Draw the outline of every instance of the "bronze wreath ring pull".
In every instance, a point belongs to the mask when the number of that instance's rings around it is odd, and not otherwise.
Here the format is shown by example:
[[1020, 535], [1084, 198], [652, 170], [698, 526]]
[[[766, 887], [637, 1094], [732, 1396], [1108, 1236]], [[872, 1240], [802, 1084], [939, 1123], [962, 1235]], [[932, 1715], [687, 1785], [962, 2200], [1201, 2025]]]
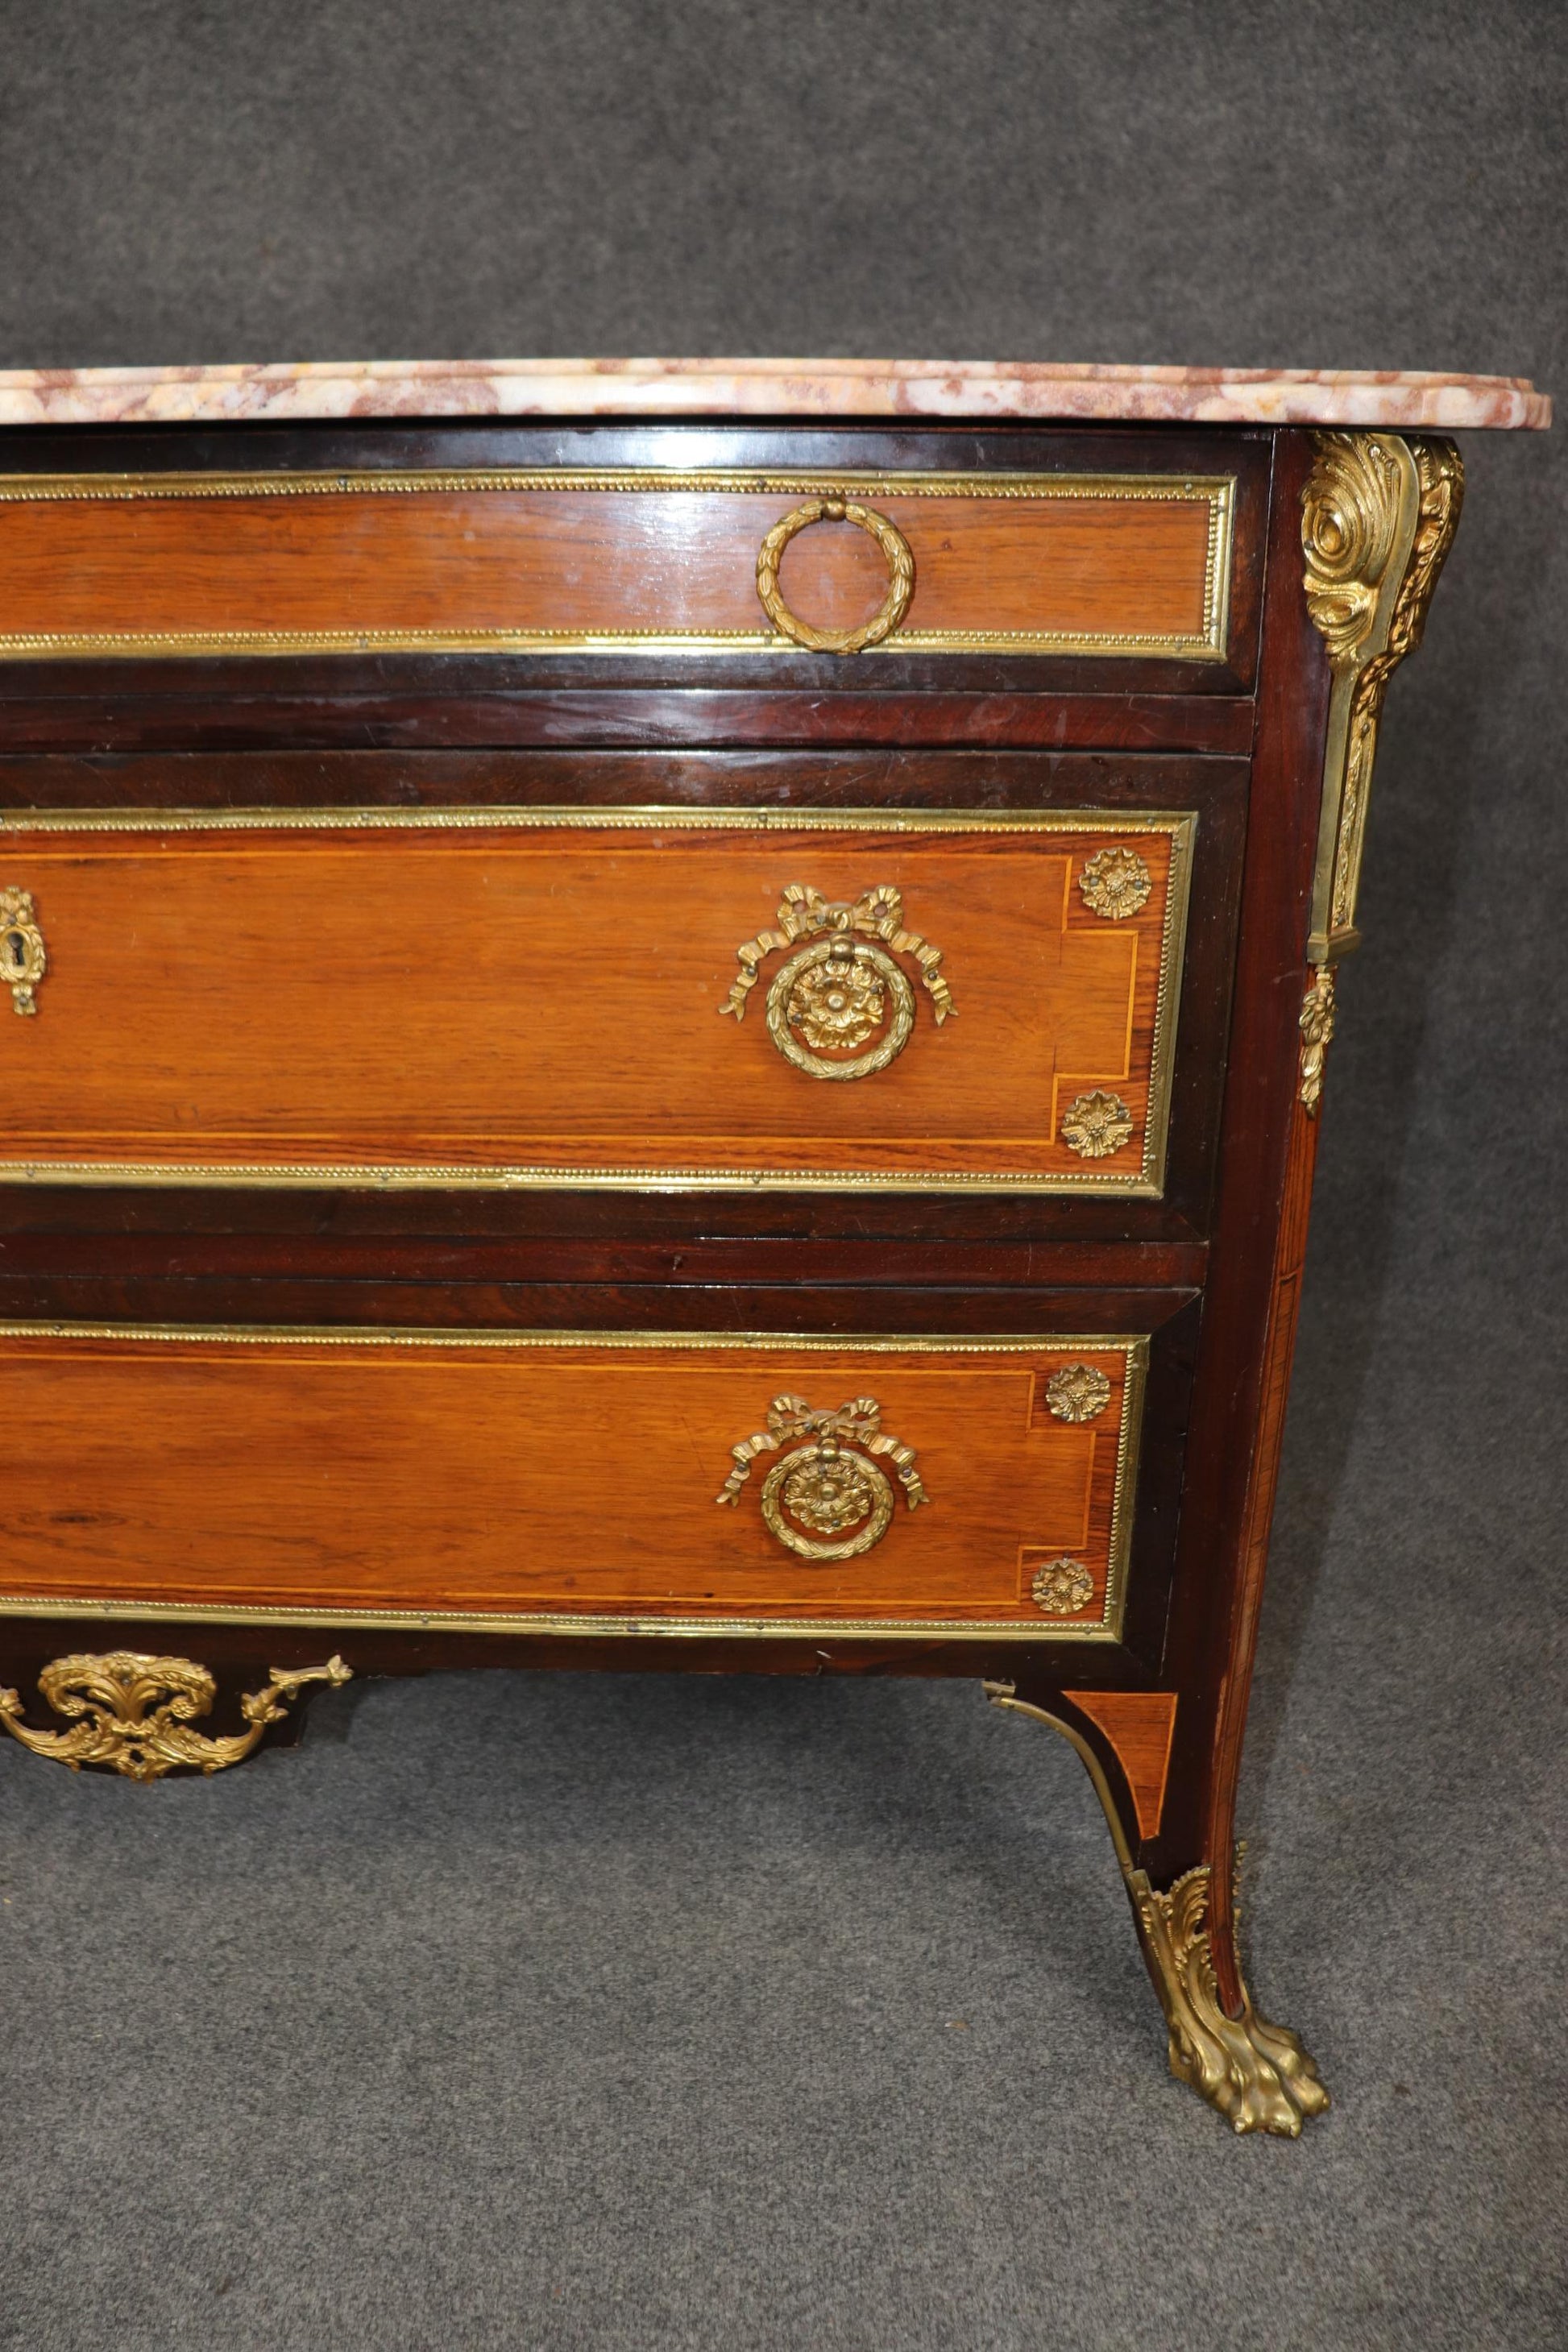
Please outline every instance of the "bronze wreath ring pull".
[[[852, 654], [882, 642], [900, 625], [908, 609], [914, 588], [914, 559], [907, 541], [889, 519], [861, 504], [832, 499], [815, 499], [798, 507], [775, 524], [763, 540], [755, 566], [758, 595], [774, 628], [796, 644], [814, 652]], [[799, 531], [824, 520], [847, 520], [876, 539], [889, 564], [889, 581], [883, 605], [869, 623], [850, 630], [817, 630], [792, 613], [779, 590], [778, 572], [785, 548]]]
[[915, 1451], [882, 1429], [879, 1402], [873, 1397], [856, 1397], [835, 1410], [813, 1410], [803, 1397], [786, 1393], [773, 1399], [765, 1428], [731, 1447], [733, 1466], [715, 1501], [735, 1507], [754, 1460], [795, 1438], [808, 1441], [781, 1454], [763, 1481], [761, 1501], [764, 1525], [783, 1546], [809, 1561], [840, 1560], [862, 1555], [881, 1540], [894, 1517], [894, 1487], [873, 1456], [892, 1461], [910, 1512], [929, 1500], [916, 1465]]

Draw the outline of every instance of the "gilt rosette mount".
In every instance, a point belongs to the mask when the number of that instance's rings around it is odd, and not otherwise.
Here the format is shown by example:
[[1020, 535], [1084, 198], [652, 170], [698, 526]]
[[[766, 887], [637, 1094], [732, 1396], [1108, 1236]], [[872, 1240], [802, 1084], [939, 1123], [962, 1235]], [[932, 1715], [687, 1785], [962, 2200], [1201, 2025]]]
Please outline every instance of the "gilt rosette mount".
[[1082, 1562], [1065, 1555], [1036, 1568], [1031, 1581], [1031, 1596], [1037, 1606], [1047, 1615], [1066, 1617], [1079, 1615], [1095, 1598], [1094, 1576]]
[[793, 950], [772, 981], [765, 1002], [768, 1034], [784, 1058], [812, 1078], [844, 1081], [861, 1078], [885, 1068], [904, 1050], [915, 1027], [915, 988], [896, 957], [906, 955], [914, 961], [939, 1028], [956, 1009], [942, 969], [942, 950], [905, 926], [901, 893], [888, 884], [868, 888], [857, 901], [829, 901], [813, 887], [792, 882], [779, 903], [776, 929], [763, 930], [736, 950], [740, 971], [719, 1012], [741, 1020], [765, 959], [781, 950]]
[[1124, 1147], [1132, 1138], [1137, 1124], [1128, 1105], [1116, 1093], [1097, 1087], [1078, 1096], [1065, 1109], [1059, 1125], [1062, 1141], [1082, 1159], [1094, 1160], [1109, 1157]]
[[1079, 876], [1079, 890], [1086, 907], [1106, 920], [1123, 921], [1137, 914], [1148, 902], [1154, 886], [1148, 867], [1137, 852], [1124, 845], [1112, 845], [1090, 856]]
[[763, 1483], [761, 1504], [764, 1523], [781, 1544], [802, 1558], [816, 1560], [843, 1559], [868, 1551], [884, 1537], [894, 1517], [894, 1487], [876, 1457], [891, 1461], [910, 1511], [929, 1500], [916, 1468], [914, 1450], [881, 1429], [880, 1408], [874, 1397], [858, 1397], [834, 1410], [814, 1410], [799, 1396], [785, 1394], [773, 1400], [765, 1428], [731, 1447], [734, 1465], [716, 1501], [735, 1507], [755, 1459], [763, 1453], [780, 1453]]
[[1080, 1425], [1095, 1419], [1105, 1410], [1111, 1394], [1111, 1383], [1104, 1372], [1096, 1366], [1075, 1360], [1058, 1368], [1047, 1380], [1045, 1392], [1047, 1408], [1053, 1418]]

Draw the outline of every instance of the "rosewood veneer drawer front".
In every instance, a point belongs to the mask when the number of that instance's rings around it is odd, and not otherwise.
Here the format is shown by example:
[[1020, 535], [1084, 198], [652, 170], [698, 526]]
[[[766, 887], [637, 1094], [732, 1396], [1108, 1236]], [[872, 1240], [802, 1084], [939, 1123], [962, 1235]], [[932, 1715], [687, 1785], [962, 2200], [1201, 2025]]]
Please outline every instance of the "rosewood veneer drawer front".
[[1217, 663], [1226, 658], [1236, 481], [1229, 474], [989, 471], [973, 474], [577, 469], [446, 472], [15, 475], [0, 477], [0, 658], [439, 650], [775, 655], [791, 651], [1103, 655]]
[[158, 1181], [779, 1185], [1158, 1194], [1162, 1187], [1194, 817], [1176, 812], [533, 810], [22, 817], [0, 837], [0, 974], [21, 1017], [0, 1024], [0, 1070], [9, 1108], [0, 1177]]
[[6, 1609], [23, 1613], [89, 1601], [134, 1613], [326, 1612], [339, 1624], [479, 1622], [567, 1632], [824, 1629], [1112, 1641], [1121, 1630], [1148, 1339], [1142, 1336], [827, 1339], [645, 1334], [170, 1329], [163, 1327], [0, 1326], [0, 1416], [15, 1435], [6, 1471]]

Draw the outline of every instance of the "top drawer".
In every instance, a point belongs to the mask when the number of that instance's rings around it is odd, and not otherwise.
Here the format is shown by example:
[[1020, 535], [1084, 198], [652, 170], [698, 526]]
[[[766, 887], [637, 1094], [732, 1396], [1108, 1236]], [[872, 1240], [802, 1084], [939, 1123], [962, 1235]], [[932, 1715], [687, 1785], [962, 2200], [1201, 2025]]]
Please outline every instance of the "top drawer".
[[1237, 478], [1226, 472], [724, 470], [573, 467], [523, 469], [14, 474], [0, 477], [0, 658], [23, 659], [437, 652], [775, 656], [784, 654], [1093, 656], [1223, 666], [1227, 658]]

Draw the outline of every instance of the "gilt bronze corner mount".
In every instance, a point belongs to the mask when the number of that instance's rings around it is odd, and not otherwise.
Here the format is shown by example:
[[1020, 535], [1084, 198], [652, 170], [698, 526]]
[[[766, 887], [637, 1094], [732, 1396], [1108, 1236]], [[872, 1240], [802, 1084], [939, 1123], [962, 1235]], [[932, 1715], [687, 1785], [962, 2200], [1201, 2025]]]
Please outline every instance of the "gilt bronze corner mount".
[[1335, 430], [1313, 434], [1318, 457], [1301, 499], [1304, 584], [1309, 614], [1326, 646], [1332, 677], [1307, 960], [1327, 965], [1358, 943], [1355, 917], [1367, 809], [1383, 704], [1393, 671], [1420, 642], [1431, 597], [1458, 527], [1463, 495], [1463, 466], [1455, 446], [1447, 440], [1377, 432]]

